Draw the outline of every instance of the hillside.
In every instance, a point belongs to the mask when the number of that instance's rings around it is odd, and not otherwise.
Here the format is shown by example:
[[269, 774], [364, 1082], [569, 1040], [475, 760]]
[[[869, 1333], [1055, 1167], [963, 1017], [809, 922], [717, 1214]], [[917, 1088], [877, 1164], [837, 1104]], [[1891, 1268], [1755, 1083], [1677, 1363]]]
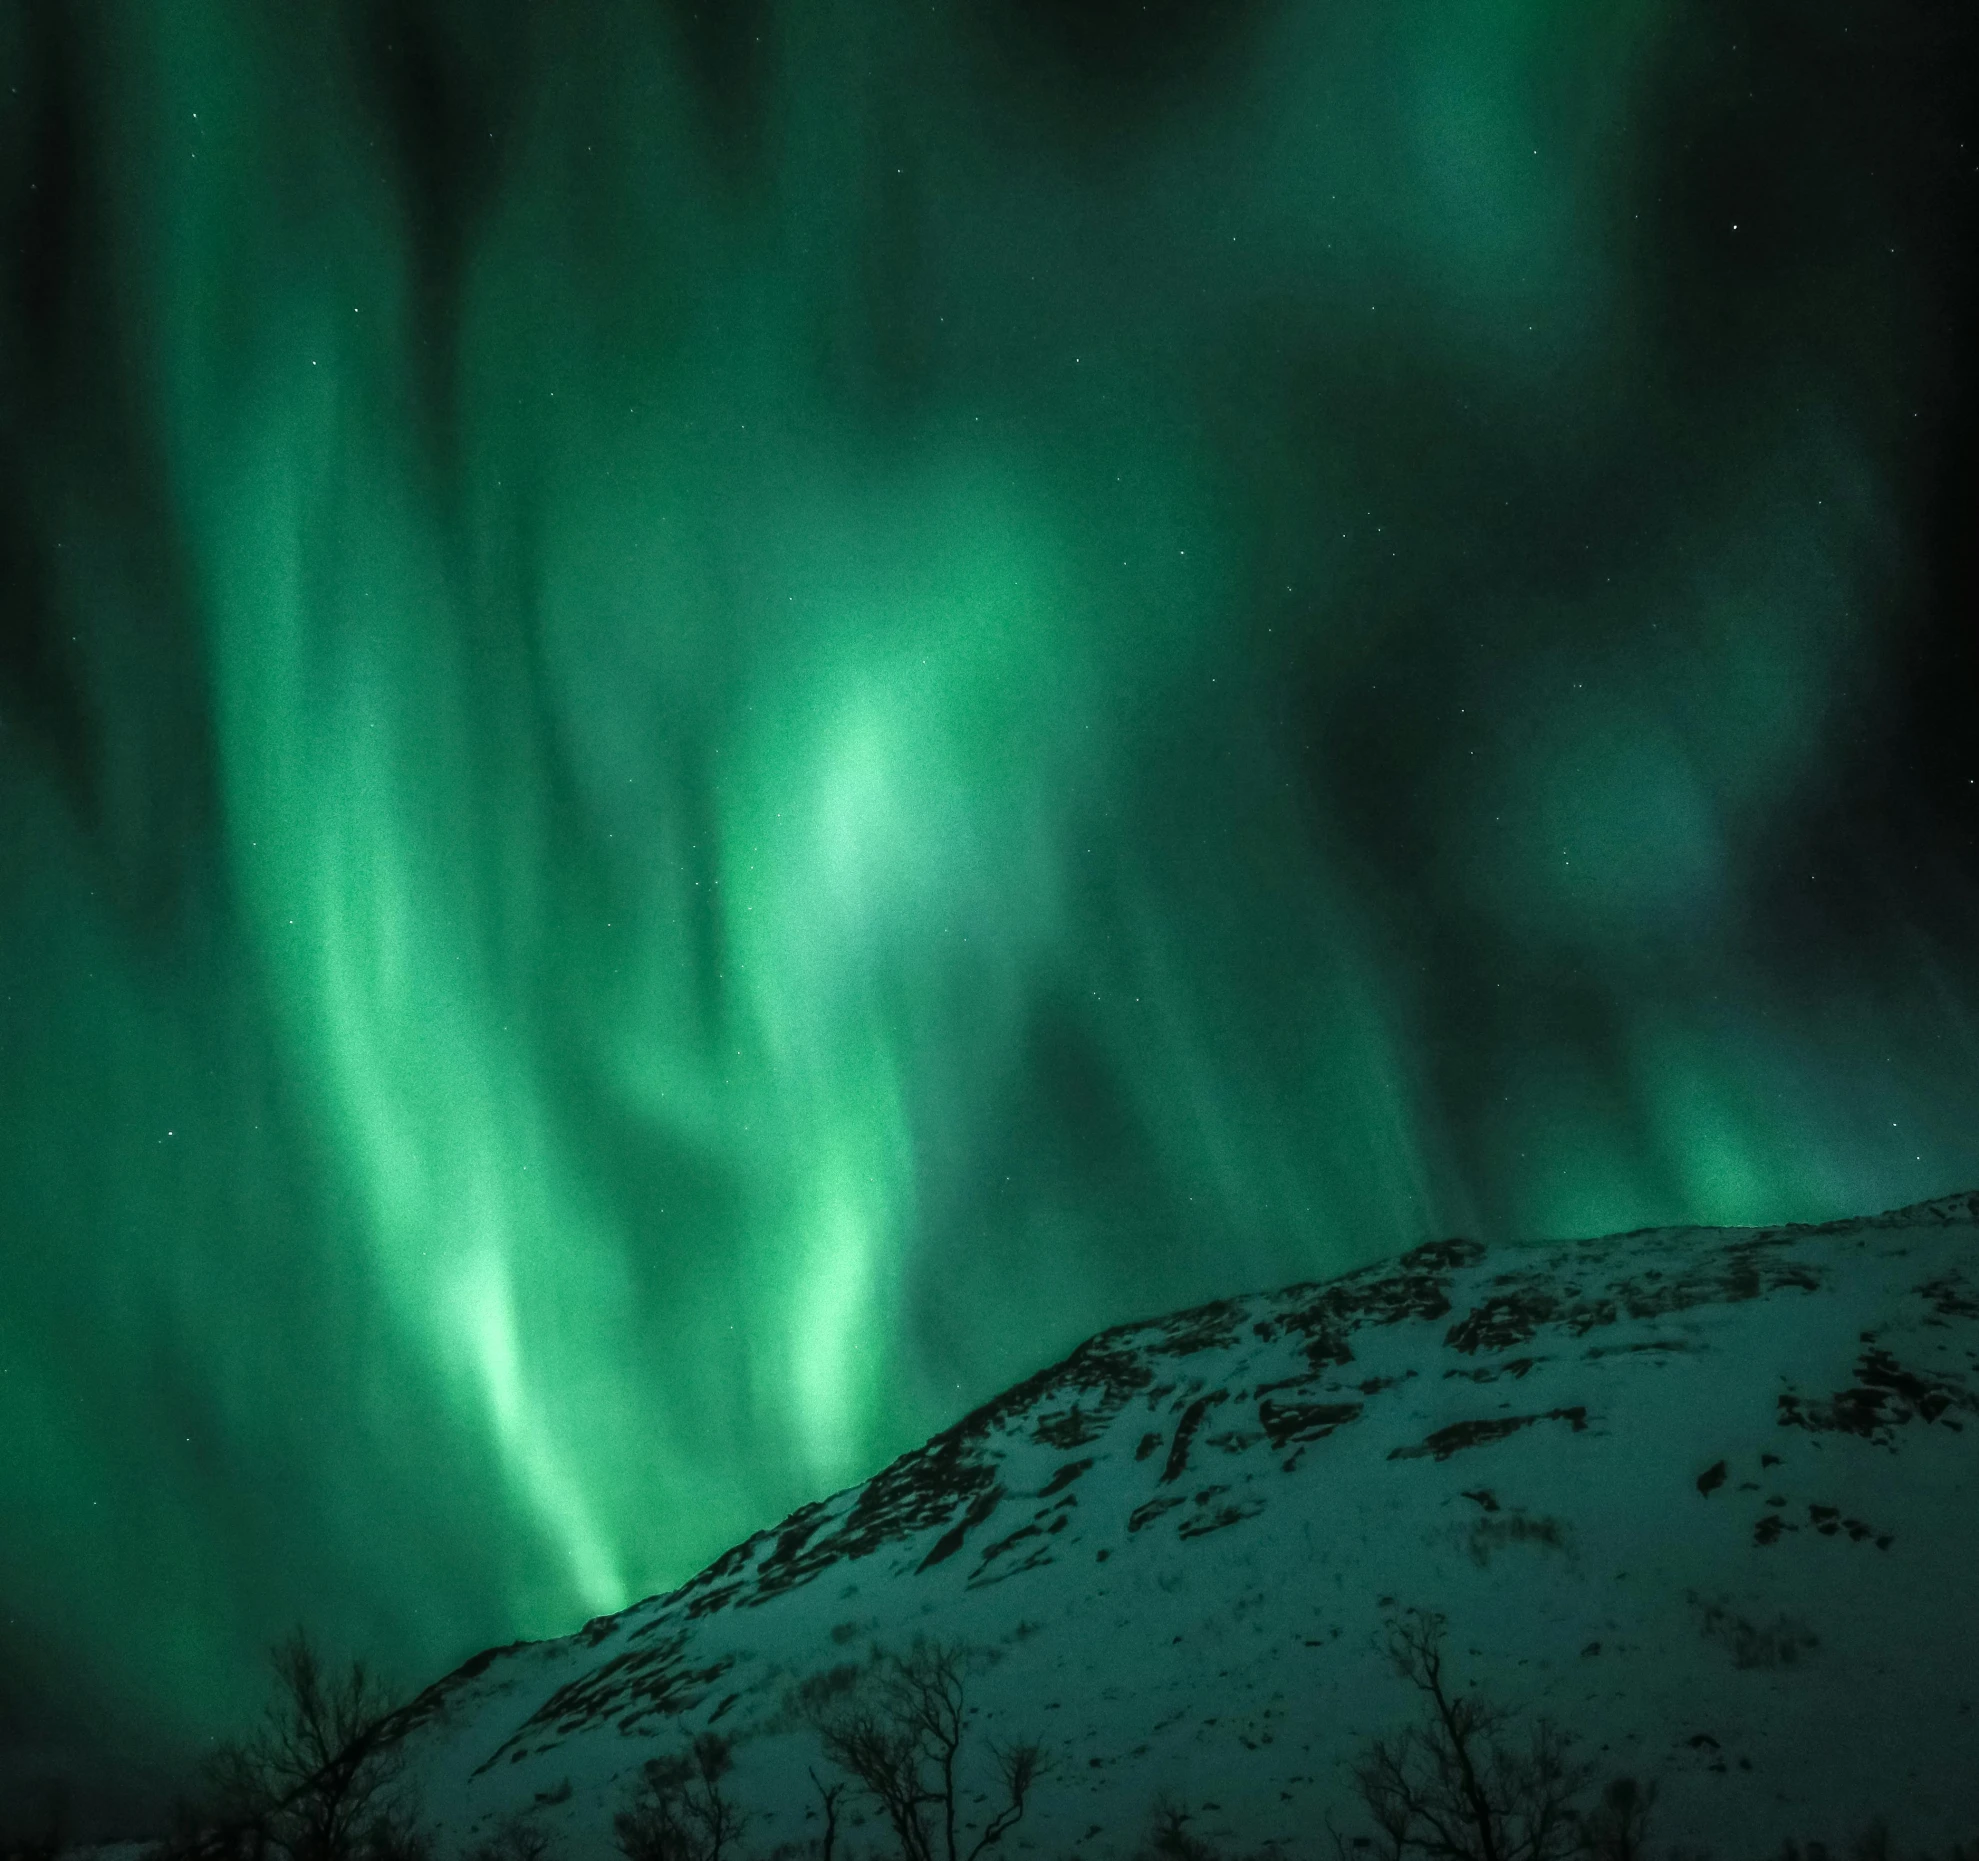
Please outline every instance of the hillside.
[[[1007, 1853], [1129, 1853], [1158, 1792], [1194, 1807], [1196, 1833], [1229, 1846], [1331, 1854], [1320, 1817], [1360, 1826], [1346, 1768], [1368, 1740], [1414, 1718], [1415, 1697], [1383, 1656], [1384, 1627], [1410, 1606], [1445, 1612], [1457, 1679], [1561, 1723], [1602, 1772], [1662, 1781], [1653, 1846], [1771, 1855], [1785, 1837], [1835, 1839], [1884, 1814], [1905, 1849], [1972, 1837], [1979, 1821], [1979, 1194], [1855, 1222], [1778, 1229], [1657, 1231], [1539, 1248], [1442, 1241], [1352, 1274], [1106, 1331], [875, 1475], [741, 1543], [682, 1587], [556, 1641], [487, 1652], [416, 1703], [406, 1750], [429, 1817], [464, 1847], [521, 1812], [574, 1861], [611, 1852], [611, 1819], [645, 1760], [711, 1725], [736, 1741], [731, 1793], [752, 1810], [748, 1853], [814, 1838], [817, 1737], [789, 1709], [795, 1685], [928, 1636], [976, 1650], [974, 1739], [1037, 1737], [1055, 1759]], [[841, 1834], [840, 1853], [889, 1852], [872, 1822]]]

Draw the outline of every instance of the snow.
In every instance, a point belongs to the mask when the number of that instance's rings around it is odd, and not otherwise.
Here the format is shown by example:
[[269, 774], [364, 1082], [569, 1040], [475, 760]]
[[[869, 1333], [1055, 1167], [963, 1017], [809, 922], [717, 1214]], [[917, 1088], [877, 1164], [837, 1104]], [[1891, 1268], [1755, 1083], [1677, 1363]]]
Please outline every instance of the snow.
[[[1351, 1275], [1109, 1331], [874, 1477], [741, 1544], [681, 1588], [558, 1640], [485, 1654], [422, 1696], [405, 1748], [428, 1817], [460, 1848], [524, 1813], [573, 1861], [612, 1854], [611, 1819], [646, 1761], [712, 1725], [737, 1740], [732, 1793], [751, 1808], [750, 1854], [813, 1838], [817, 1741], [788, 1705], [798, 1681], [928, 1636], [982, 1652], [970, 1685], [978, 1760], [988, 1739], [1041, 1738], [1056, 1761], [1007, 1852], [1130, 1854], [1158, 1793], [1194, 1808], [1194, 1832], [1231, 1849], [1332, 1854], [1325, 1826], [1362, 1827], [1348, 1769], [1366, 1741], [1414, 1720], [1416, 1699], [1384, 1657], [1386, 1623], [1409, 1606], [1444, 1612], [1456, 1678], [1565, 1726], [1600, 1773], [1661, 1782], [1651, 1849], [1772, 1854], [1786, 1837], [1841, 1842], [1881, 1815], [1903, 1849], [1971, 1839], [1979, 1821], [1979, 1193], [1826, 1227], [1661, 1231], [1533, 1248], [1441, 1242]], [[841, 1853], [892, 1852], [872, 1822], [841, 1839]]]

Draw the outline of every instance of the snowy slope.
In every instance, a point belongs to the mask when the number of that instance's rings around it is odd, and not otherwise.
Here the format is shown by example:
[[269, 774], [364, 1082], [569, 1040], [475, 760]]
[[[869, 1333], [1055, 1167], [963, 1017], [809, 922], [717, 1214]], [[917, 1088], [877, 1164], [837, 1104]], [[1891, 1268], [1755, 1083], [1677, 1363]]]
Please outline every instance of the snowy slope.
[[[1415, 1699], [1381, 1654], [1385, 1622], [1412, 1604], [1447, 1612], [1456, 1676], [1565, 1724], [1607, 1773], [1663, 1780], [1654, 1844], [1759, 1856], [1789, 1837], [1841, 1839], [1881, 1813], [1905, 1847], [1971, 1839], [1979, 1818], [1979, 1193], [1824, 1228], [1662, 1231], [1539, 1248], [1443, 1242], [1325, 1283], [1231, 1301], [1104, 1333], [868, 1480], [739, 1545], [683, 1587], [560, 1640], [483, 1654], [418, 1701], [407, 1747], [428, 1814], [462, 1844], [525, 1810], [573, 1861], [610, 1853], [610, 1819], [644, 1760], [712, 1724], [739, 1740], [733, 1792], [754, 1809], [749, 1852], [807, 1839], [817, 1742], [786, 1705], [797, 1680], [928, 1635], [986, 1651], [970, 1693], [989, 1736], [1042, 1738], [1058, 1759], [1008, 1852], [1127, 1854], [1158, 1790], [1194, 1803], [1203, 1836], [1330, 1856], [1320, 1817], [1360, 1827], [1346, 1769], [1364, 1740], [1412, 1720]], [[839, 1852], [885, 1852], [871, 1824]]]

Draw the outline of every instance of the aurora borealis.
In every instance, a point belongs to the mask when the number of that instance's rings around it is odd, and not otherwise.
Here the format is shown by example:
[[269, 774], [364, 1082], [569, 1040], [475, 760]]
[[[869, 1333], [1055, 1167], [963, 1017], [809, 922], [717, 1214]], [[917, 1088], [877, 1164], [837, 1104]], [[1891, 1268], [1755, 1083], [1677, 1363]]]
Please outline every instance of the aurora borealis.
[[69, 1777], [83, 1812], [136, 1813], [258, 1697], [261, 1650], [295, 1620], [416, 1685], [485, 1644], [556, 1632], [680, 1580], [735, 1539], [872, 1468], [1101, 1325], [1354, 1265], [1437, 1233], [1533, 1237], [1856, 1214], [1979, 1183], [1971, 333], [1975, 149], [1960, 121], [1973, 29], [1951, 6], [1661, 0], [934, 0], [413, 0], [76, 4], [0, 12], [0, 419], [0, 1784]]

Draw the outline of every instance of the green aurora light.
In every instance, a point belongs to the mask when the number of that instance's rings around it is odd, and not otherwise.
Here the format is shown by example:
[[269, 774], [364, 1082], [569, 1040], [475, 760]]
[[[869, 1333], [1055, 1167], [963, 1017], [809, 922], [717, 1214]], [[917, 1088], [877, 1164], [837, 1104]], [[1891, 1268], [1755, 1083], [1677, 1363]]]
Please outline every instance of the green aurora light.
[[1809, 869], [1916, 593], [1923, 407], [1952, 354], [1929, 252], [1882, 251], [1887, 195], [1807, 113], [1862, 8], [1751, 9], [1743, 24], [1668, 0], [1162, 6], [1087, 31], [1079, 6], [740, 4], [714, 25], [658, 3], [281, 7], [128, 3], [6, 13], [5, 186], [19, 240], [66, 239], [44, 289], [16, 262], [4, 359], [14, 706], [0, 744], [0, 1580], [18, 1693], [185, 1748], [253, 1698], [261, 1648], [295, 1616], [419, 1681], [485, 1642], [556, 1632], [657, 1589], [804, 1499], [849, 1482], [1099, 1326], [1199, 1298], [1341, 1270], [1438, 1232], [1544, 1236], [1858, 1213], [1979, 1180], [1969, 894]]

